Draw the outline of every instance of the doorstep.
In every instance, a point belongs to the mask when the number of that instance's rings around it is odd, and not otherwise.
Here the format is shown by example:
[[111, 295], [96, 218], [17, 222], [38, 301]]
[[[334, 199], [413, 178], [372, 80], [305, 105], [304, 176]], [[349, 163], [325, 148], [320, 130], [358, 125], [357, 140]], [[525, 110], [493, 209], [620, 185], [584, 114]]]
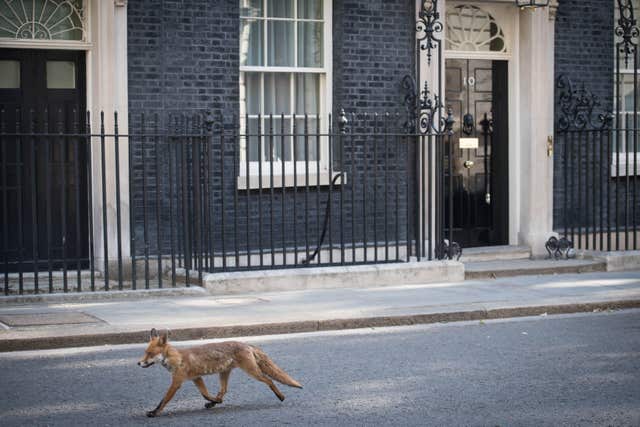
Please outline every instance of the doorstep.
[[528, 246], [508, 245], [502, 245], [500, 246], [491, 246], [481, 247], [463, 248], [462, 254], [460, 260], [462, 263], [477, 262], [481, 262], [507, 260], [530, 259], [531, 257], [531, 250]]

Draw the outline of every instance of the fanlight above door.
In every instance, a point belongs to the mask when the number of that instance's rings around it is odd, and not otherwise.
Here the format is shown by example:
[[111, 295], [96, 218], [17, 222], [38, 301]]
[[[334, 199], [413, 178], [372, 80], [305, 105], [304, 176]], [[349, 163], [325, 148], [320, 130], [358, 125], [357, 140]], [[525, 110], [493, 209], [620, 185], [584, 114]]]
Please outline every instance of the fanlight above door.
[[507, 53], [507, 48], [504, 33], [492, 15], [476, 6], [470, 5], [463, 5], [449, 8], [446, 13], [446, 49], [454, 51], [477, 52], [490, 52]]
[[0, 0], [0, 38], [39, 40], [62, 40], [85, 41], [85, 34], [83, 0]]

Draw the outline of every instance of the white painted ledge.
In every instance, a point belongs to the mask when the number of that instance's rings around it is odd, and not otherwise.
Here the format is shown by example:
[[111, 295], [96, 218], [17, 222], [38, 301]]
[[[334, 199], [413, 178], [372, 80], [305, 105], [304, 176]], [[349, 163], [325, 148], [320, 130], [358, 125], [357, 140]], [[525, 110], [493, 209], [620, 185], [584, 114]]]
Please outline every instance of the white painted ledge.
[[354, 266], [319, 267], [303, 268], [208, 274], [203, 277], [204, 286], [211, 294], [219, 295], [290, 291], [314, 289], [347, 288], [363, 288], [417, 284], [455, 282], [464, 280], [464, 266], [461, 262], [453, 261], [416, 262]]

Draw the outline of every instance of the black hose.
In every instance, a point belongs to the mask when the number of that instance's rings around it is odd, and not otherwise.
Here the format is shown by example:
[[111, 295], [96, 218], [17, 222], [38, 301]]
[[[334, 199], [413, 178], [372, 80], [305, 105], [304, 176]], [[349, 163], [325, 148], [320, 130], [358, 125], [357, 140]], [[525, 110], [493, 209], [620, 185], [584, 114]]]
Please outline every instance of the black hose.
[[[331, 214], [331, 201], [328, 196], [327, 204], [326, 208], [325, 213], [324, 223], [322, 233], [317, 246], [313, 253], [301, 262], [303, 264], [309, 264], [318, 254], [324, 241], [326, 235], [328, 224], [329, 219]], [[339, 172], [331, 181], [330, 186], [333, 187], [337, 181], [337, 179], [342, 177], [343, 173]]]

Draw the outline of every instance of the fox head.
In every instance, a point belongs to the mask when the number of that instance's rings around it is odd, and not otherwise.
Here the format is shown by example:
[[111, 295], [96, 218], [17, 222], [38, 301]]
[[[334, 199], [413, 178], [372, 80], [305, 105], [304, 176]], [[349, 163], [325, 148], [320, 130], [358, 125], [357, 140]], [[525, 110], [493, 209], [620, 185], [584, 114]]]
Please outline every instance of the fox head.
[[164, 351], [168, 342], [168, 330], [161, 333], [159, 333], [155, 328], [151, 330], [149, 343], [142, 358], [138, 362], [138, 366], [145, 368], [152, 366], [156, 362], [162, 363], [164, 360]]

